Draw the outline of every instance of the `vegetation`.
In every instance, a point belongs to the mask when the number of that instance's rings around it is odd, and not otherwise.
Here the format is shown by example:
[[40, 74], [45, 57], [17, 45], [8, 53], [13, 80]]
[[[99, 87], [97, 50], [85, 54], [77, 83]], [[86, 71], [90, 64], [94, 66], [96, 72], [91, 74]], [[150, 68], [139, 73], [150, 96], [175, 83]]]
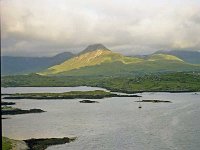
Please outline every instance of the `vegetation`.
[[36, 109], [24, 110], [17, 108], [16, 108], [9, 106], [4, 106], [2, 107], [1, 108], [1, 114], [4, 115], [15, 115], [20, 114], [35, 113], [39, 113], [46, 112], [40, 109]]
[[8, 76], [2, 77], [2, 86], [7, 87], [15, 87], [20, 86], [24, 87], [29, 86], [37, 87], [44, 86], [42, 87], [49, 86], [53, 87], [58, 86], [87, 86], [100, 87], [105, 88], [112, 91], [128, 93], [132, 93], [148, 91], [160, 91], [179, 92], [196, 91], [200, 91], [200, 72], [178, 72], [176, 73], [167, 73], [145, 74], [132, 75], [120, 76], [96, 76], [92, 77], [90, 76], [74, 77], [67, 76], [69, 77], [50, 76], [52, 77], [46, 76], [42, 76], [34, 74], [28, 75]]
[[6, 137], [2, 137], [2, 150], [8, 150], [17, 149], [21, 149], [38, 150], [44, 150], [48, 147], [54, 145], [56, 145], [68, 143], [73, 141], [77, 138], [74, 137], [74, 138], [63, 137], [65, 138], [55, 138], [39, 139], [30, 139], [22, 141], [10, 139]]
[[171, 103], [171, 101], [165, 100], [144, 100], [140, 101], [135, 101], [138, 102], [146, 102], [159, 103]]
[[57, 138], [41, 139], [34, 139], [24, 140], [27, 144], [28, 145], [30, 150], [45, 150], [48, 146], [55, 145], [63, 144], [71, 142], [75, 140], [77, 138], [71, 138], [66, 137], [62, 138]]
[[15, 102], [3, 102], [2, 100], [1, 105], [15, 105]]
[[38, 74], [43, 75], [54, 75], [77, 76], [84, 76], [88, 75], [92, 76], [103, 75], [103, 76], [108, 75], [122, 75], [138, 73], [142, 73], [174, 71], [192, 71], [196, 70], [200, 71], [200, 65], [190, 64], [185, 62], [179, 58], [175, 56], [167, 54], [153, 54], [142, 58], [136, 57], [130, 57], [124, 56], [118, 53], [115, 53], [107, 49], [96, 49], [92, 51], [87, 51], [87, 52], [72, 58], [66, 61], [65, 61], [58, 65], [55, 65], [43, 71], [38, 73]]
[[2, 111], [8, 110], [12, 110], [16, 109], [16, 108], [9, 106], [1, 106]]
[[182, 51], [178, 50], [172, 50], [170, 51], [158, 51], [155, 53], [160, 54], [166, 54], [173, 55], [185, 61], [186, 62], [188, 62], [194, 64], [200, 64], [200, 52], [198, 51], [190, 51], [180, 50]]
[[137, 63], [142, 61], [142, 59], [133, 57], [126, 57], [122, 55], [117, 53], [113, 53], [113, 52], [109, 50], [100, 49], [98, 50], [93, 51], [86, 53], [84, 53], [68, 60], [58, 65], [53, 66], [49, 68], [45, 71], [38, 74], [45, 75], [52, 75], [57, 74], [75, 69], [78, 69], [82, 67], [86, 67], [99, 65], [103, 63], [110, 63], [119, 61], [125, 64], [133, 63]]
[[[1, 102], [1, 114], [4, 115], [11, 115], [22, 114], [33, 113], [37, 113], [46, 112], [40, 109], [36, 109], [24, 110], [10, 106], [11, 105], [15, 105], [15, 103], [13, 102]], [[3, 118], [1, 119], [5, 119], [7, 118]]]
[[100, 90], [96, 90], [94, 91], [74, 91], [62, 93], [20, 93], [9, 95], [11, 96], [4, 97], [4, 99], [74, 99], [78, 98], [91, 99], [99, 99], [109, 97], [126, 97], [130, 96], [133, 97], [137, 97], [137, 95], [120, 95], [105, 91]]
[[97, 101], [85, 100], [83, 100], [78, 102], [82, 103], [100, 103]]
[[12, 144], [11, 140], [5, 137], [2, 137], [2, 150], [11, 150], [12, 148]]
[[[20, 57], [2, 56], [2, 75], [11, 75], [24, 74], [36, 72], [41, 75], [71, 75], [75, 76], [92, 75], [116, 75], [138, 73], [170, 71], [193, 71], [197, 70], [200, 71], [200, 65], [199, 61], [200, 53], [197, 51], [159, 51], [153, 54], [148, 55], [144, 56], [135, 56], [129, 57], [121, 55], [123, 54], [113, 52], [101, 44], [93, 44], [95, 45], [90, 45], [83, 51], [76, 55], [69, 52], [64, 52], [52, 57]], [[112, 67], [112, 69], [109, 68]]]

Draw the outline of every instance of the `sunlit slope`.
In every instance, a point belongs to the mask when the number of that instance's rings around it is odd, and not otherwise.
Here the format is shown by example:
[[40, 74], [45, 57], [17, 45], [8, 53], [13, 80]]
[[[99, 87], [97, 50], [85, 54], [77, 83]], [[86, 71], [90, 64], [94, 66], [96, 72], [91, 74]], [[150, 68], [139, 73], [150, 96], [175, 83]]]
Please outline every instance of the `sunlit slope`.
[[103, 49], [99, 49], [99, 50], [92, 51], [75, 57], [70, 59], [70, 60], [64, 62], [59, 65], [53, 66], [44, 71], [38, 74], [43, 75], [49, 75], [80, 76], [109, 75], [109, 76], [116, 75], [126, 75], [138, 73], [150, 73], [161, 72], [194, 71], [200, 71], [200, 65], [196, 65], [187, 63], [175, 56], [166, 54], [156, 54], [150, 55], [144, 58], [130, 57], [126, 57], [122, 55], [117, 53], [113, 53], [112, 51]]
[[115, 62], [121, 62], [124, 64], [137, 63], [143, 61], [142, 59], [138, 58], [126, 57], [122, 55], [117, 53], [113, 53], [113, 52], [109, 50], [108, 50], [101, 49], [97, 50], [80, 55], [70, 59], [58, 65], [53, 66], [44, 71], [39, 73], [39, 74], [44, 75], [49, 75], [58, 74], [72, 70], [77, 69], [78, 69], [85, 67], [94, 66], [102, 64], [107, 64]]
[[104, 63], [100, 65], [86, 67], [78, 69], [70, 70], [72, 71], [63, 72], [57, 75], [72, 76], [108, 76], [123, 75], [127, 75], [140, 74], [149, 73], [166, 72], [170, 72], [189, 71], [200, 71], [200, 66], [196, 66], [189, 64], [180, 63], [173, 61], [142, 61], [144, 62], [140, 62], [132, 64], [125, 64], [121, 62]]
[[166, 54], [155, 54], [151, 55], [147, 57], [148, 61], [159, 61], [163, 60], [167, 61], [171, 61], [184, 62], [183, 60], [175, 56]]

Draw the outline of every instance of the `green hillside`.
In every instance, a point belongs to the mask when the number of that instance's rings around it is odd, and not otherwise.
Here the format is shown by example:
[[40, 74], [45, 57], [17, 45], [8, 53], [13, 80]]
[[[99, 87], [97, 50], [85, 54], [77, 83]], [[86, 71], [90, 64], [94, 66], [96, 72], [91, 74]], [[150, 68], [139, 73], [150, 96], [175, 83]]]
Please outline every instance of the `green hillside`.
[[180, 58], [186, 62], [194, 64], [200, 64], [200, 51], [193, 51], [189, 50], [191, 51], [183, 50], [170, 50], [166, 51], [158, 51], [154, 53], [159, 54], [166, 54], [173, 55], [179, 58]]
[[64, 62], [58, 65], [53, 66], [44, 71], [37, 74], [43, 75], [47, 75], [80, 76], [94, 76], [102, 75], [100, 76], [109, 75], [114, 75], [135, 74], [148, 73], [163, 72], [167, 72], [188, 71], [196, 71], [200, 70], [200, 65], [189, 64], [185, 62], [181, 59], [175, 56], [166, 54], [156, 54], [150, 55], [144, 58], [132, 57], [127, 57], [122, 55], [118, 53], [114, 53], [106, 48], [102, 48], [96, 49], [92, 51], [90, 46], [89, 51], [83, 53]]
[[2, 87], [25, 87], [29, 86], [40, 87], [60, 87], [85, 86], [100, 87], [105, 88], [112, 91], [119, 92], [130, 93], [146, 91], [169, 91], [173, 92], [177, 91], [181, 92], [185, 91], [200, 91], [200, 72], [179, 72], [175, 73], [159, 73], [151, 74], [135, 75], [131, 75], [131, 76], [127, 74], [124, 76], [68, 76], [43, 76], [34, 74], [26, 75], [8, 76], [2, 77], [1, 84]]
[[200, 68], [199, 66], [195, 66], [188, 64], [178, 63], [174, 61], [171, 62], [167, 61], [154, 61], [156, 62], [148, 61], [144, 61], [144, 62], [132, 64], [125, 64], [121, 62], [105, 63], [104, 63], [100, 65], [93, 66], [76, 69], [69, 71], [63, 72], [57, 75], [77, 76], [97, 76], [101, 75], [102, 76], [123, 75], [142, 74], [160, 72], [168, 72], [187, 71], [196, 71], [200, 70]]
[[120, 62], [123, 64], [130, 64], [142, 62], [143, 60], [139, 58], [130, 57], [126, 57], [120, 54], [116, 53], [114, 53], [111, 51], [109, 50], [99, 49], [94, 51], [88, 52], [70, 59], [58, 65], [51, 67], [44, 71], [39, 73], [41, 75], [51, 75], [62, 74], [65, 72], [70, 71], [76, 69], [81, 69], [85, 67], [94, 66], [100, 66], [100, 65], [116, 63]]

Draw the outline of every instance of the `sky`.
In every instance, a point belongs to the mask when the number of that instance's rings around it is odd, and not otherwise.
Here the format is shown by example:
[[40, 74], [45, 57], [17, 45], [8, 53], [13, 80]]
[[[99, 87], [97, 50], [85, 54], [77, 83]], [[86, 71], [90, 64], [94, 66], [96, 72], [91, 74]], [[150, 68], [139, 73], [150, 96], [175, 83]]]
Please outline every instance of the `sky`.
[[62, 52], [71, 51], [69, 52], [77, 53], [82, 50], [90, 44], [101, 43], [113, 51], [127, 55], [138, 54], [146, 54], [154, 52], [158, 50], [200, 50], [200, 0], [81, 0], [0, 0], [1, 6], [1, 49], [2, 55], [13, 56], [50, 56]]

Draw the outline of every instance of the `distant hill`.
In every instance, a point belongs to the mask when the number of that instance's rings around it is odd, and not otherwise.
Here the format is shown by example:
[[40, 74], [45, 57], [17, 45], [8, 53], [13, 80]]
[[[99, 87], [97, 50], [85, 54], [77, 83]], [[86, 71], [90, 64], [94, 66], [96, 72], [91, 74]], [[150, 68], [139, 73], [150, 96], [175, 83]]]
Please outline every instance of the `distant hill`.
[[200, 52], [198, 51], [188, 51], [176, 50], [172, 50], [170, 51], [158, 51], [154, 54], [160, 54], [158, 53], [163, 54], [167, 54], [176, 56], [185, 61], [193, 64], [200, 64]]
[[64, 52], [52, 57], [21, 57], [3, 56], [1, 58], [1, 75], [12, 75], [21, 74], [25, 74], [42, 71], [43, 70], [51, 66], [62, 63], [64, 61], [65, 61], [74, 56], [75, 55], [69, 52]]
[[76, 76], [100, 76], [98, 75], [105, 76], [120, 75], [124, 74], [129, 75], [127, 74], [144, 73], [166, 72], [189, 71], [193, 71], [200, 70], [200, 65], [196, 65], [190, 64], [177, 57], [173, 55], [165, 54], [155, 54], [140, 58], [141, 57], [127, 57], [122, 55], [118, 53], [114, 53], [101, 44], [93, 45], [89, 46], [82, 52], [77, 56], [70, 59], [58, 65], [53, 66], [48, 68], [48, 69], [38, 73], [38, 74], [43, 75], [53, 75]]

